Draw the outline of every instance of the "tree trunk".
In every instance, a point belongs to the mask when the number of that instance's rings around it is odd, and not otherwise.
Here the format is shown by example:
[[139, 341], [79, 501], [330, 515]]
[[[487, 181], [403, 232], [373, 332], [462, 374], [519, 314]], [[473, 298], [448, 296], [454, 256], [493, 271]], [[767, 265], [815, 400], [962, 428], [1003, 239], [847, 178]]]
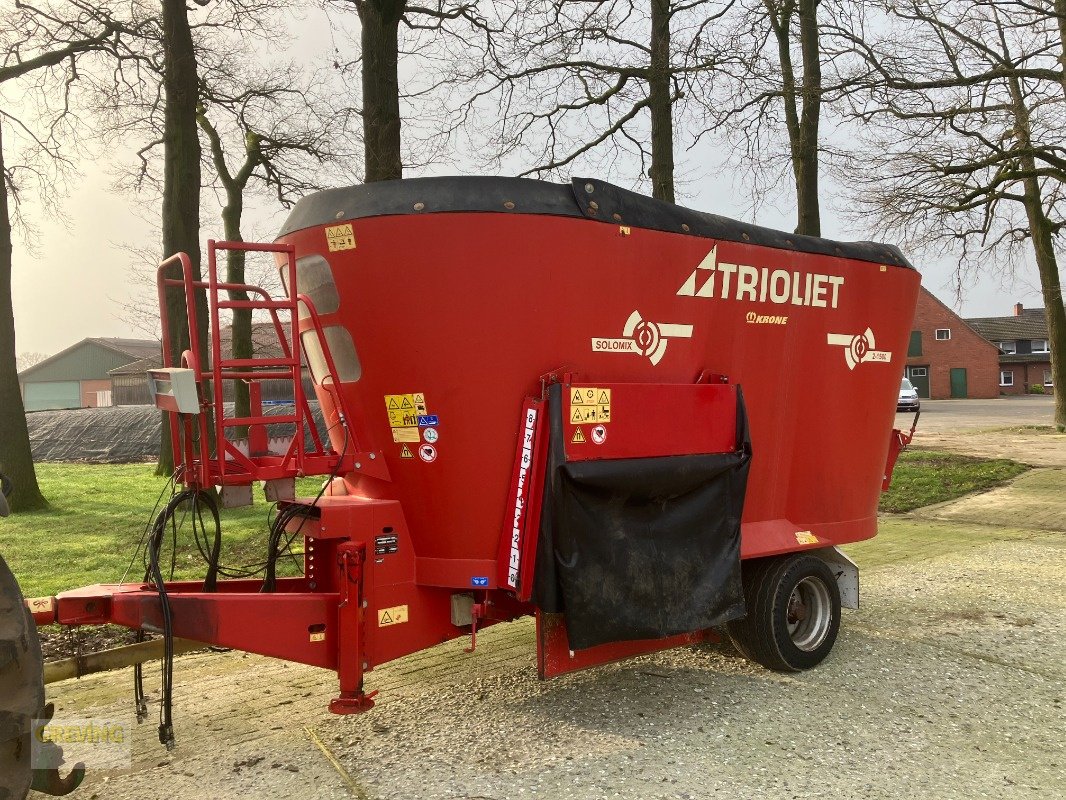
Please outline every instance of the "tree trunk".
[[[238, 308], [233, 310], [231, 336], [232, 358], [247, 359], [254, 357], [252, 335], [252, 309]], [[226, 189], [227, 201], [222, 213], [226, 241], [237, 242], [244, 241], [241, 230], [241, 222], [243, 211], [243, 186], [239, 187], [231, 183]], [[246, 252], [238, 250], [227, 251], [227, 263], [226, 282], [231, 283], [245, 284]], [[234, 381], [234, 416], [250, 416], [249, 386], [242, 381]], [[246, 291], [232, 290], [228, 292], [230, 300], [242, 301], [249, 299]], [[247, 426], [234, 428], [234, 436], [247, 437]]]
[[0, 469], [12, 482], [14, 488], [8, 502], [13, 512], [47, 507], [47, 503], [40, 491], [32, 458], [24, 407], [17, 375], [14, 318], [12, 300], [12, 271], [13, 249], [2, 146], [2, 119], [0, 119], [0, 209]]
[[1019, 159], [1020, 168], [1029, 175], [1023, 181], [1024, 191], [1023, 200], [1034, 250], [1045, 308], [1052, 369], [1052, 380], [1055, 391], [1055, 424], [1060, 431], [1066, 430], [1066, 312], [1054, 246], [1052, 225], [1045, 210], [1039, 179], [1036, 175], [1037, 166], [1032, 150], [1030, 115], [1018, 78], [1011, 78], [1009, 82], [1015, 120], [1015, 132], [1019, 149], [1024, 153]]
[[796, 233], [820, 237], [820, 217], [818, 180], [819, 130], [821, 95], [821, 78], [817, 8], [820, 0], [799, 0], [800, 43], [803, 63], [802, 109], [799, 124], [799, 137], [792, 150], [797, 194], [798, 218]]
[[650, 173], [653, 198], [675, 203], [672, 105], [671, 92], [671, 29], [670, 0], [651, 0], [650, 70], [648, 74], [649, 96], [649, 108], [651, 116], [651, 149], [652, 153]]
[[[1063, 300], [1061, 283], [1053, 243], [1052, 227], [1043, 207], [1038, 178], [1032, 177], [1025, 180], [1025, 206], [1035, 253], [1045, 310], [1049, 343], [1051, 354], [1052, 380], [1055, 392], [1055, 424], [1060, 431], [1066, 430], [1066, 311]], [[1023, 167], [1028, 170], [1035, 168], [1035, 162]], [[1032, 161], [1030, 156], [1022, 161]]]
[[[166, 257], [183, 251], [190, 257], [195, 277], [200, 277], [199, 209], [201, 176], [200, 171], [200, 148], [196, 119], [198, 84], [196, 59], [185, 0], [162, 0], [165, 111], [164, 122], [164, 181], [162, 207], [163, 252]], [[164, 342], [175, 365], [179, 364], [182, 352], [189, 348], [190, 340], [184, 294], [177, 288], [167, 292], [166, 305], [170, 328], [169, 341]], [[174, 469], [168, 425], [170, 415], [164, 414], [163, 437], [157, 473], [168, 474]], [[207, 303], [198, 301], [198, 324], [201, 341], [200, 359], [206, 358]], [[168, 277], [181, 278], [180, 266], [168, 272]]]
[[[817, 8], [820, 0], [785, 0], [780, 3], [764, 0], [772, 30], [777, 41], [782, 80], [782, 96], [797, 198], [797, 224], [795, 233], [820, 236], [820, 217], [818, 195], [818, 127], [820, 111], [821, 77], [818, 41]], [[797, 85], [791, 51], [793, 20], [798, 11], [803, 75], [803, 87]]]
[[363, 114], [365, 183], [402, 178], [401, 143], [401, 122], [399, 108], [398, 49], [398, 26], [406, 5], [402, 0], [364, 0], [357, 5], [361, 24]]

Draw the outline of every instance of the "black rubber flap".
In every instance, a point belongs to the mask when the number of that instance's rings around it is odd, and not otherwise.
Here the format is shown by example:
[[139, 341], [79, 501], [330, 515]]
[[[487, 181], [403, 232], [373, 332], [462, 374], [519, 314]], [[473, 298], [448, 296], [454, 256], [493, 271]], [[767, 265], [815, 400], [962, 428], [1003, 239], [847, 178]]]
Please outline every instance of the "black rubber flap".
[[587, 218], [615, 222], [636, 227], [697, 236], [719, 240], [748, 243], [788, 251], [820, 254], [914, 269], [897, 247], [873, 242], [844, 242], [784, 232], [686, 208], [645, 196], [596, 179], [574, 178], [572, 184], [575, 199]]
[[564, 612], [570, 646], [576, 650], [610, 642], [659, 638], [713, 627], [745, 614], [740, 577], [740, 524], [751, 453], [742, 398], [738, 393], [737, 449], [733, 453], [566, 463], [562, 458], [560, 391], [550, 393], [552, 440], [537, 567], [536, 600], [543, 611]]

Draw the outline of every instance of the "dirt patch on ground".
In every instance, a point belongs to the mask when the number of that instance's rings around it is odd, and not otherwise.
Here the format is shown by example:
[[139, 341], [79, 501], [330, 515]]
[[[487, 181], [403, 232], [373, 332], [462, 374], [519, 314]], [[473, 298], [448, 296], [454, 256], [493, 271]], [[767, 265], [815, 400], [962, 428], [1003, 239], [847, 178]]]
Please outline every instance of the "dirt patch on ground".
[[[53, 661], [101, 651], [133, 643], [135, 635], [130, 629], [116, 625], [88, 626], [73, 628], [56, 625], [50, 625], [38, 629], [45, 661]], [[145, 638], [155, 638], [148, 634]]]
[[912, 446], [918, 449], [945, 451], [988, 458], [1005, 458], [1034, 466], [1066, 466], [1066, 435], [1042, 430], [1009, 428], [996, 430], [972, 430], [933, 432], [918, 431]]

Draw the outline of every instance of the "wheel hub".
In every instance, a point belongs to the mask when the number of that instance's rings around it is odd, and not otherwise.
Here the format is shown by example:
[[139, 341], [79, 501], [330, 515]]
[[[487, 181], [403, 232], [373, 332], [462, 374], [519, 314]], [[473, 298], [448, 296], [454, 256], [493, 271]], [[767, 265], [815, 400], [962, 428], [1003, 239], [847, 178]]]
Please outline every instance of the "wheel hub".
[[806, 577], [797, 584], [790, 594], [786, 611], [786, 625], [793, 644], [802, 651], [811, 651], [817, 648], [825, 639], [831, 627], [832, 615], [832, 606], [828, 589], [823, 582], [814, 577]]

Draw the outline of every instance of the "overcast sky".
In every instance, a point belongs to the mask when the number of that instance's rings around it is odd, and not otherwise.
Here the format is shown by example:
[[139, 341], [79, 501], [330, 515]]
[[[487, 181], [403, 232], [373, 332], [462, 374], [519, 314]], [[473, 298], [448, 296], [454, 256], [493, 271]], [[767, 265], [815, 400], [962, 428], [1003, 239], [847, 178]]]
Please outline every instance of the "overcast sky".
[[[143, 293], [130, 278], [136, 260], [123, 246], [158, 246], [158, 235], [146, 218], [150, 215], [137, 198], [114, 193], [110, 188], [115, 165], [106, 158], [84, 164], [58, 214], [45, 214], [30, 202], [26, 206], [27, 215], [39, 231], [39, 241], [31, 251], [20, 239], [15, 242], [13, 286], [18, 353], [38, 352], [49, 356], [89, 336], [145, 336], [130, 323], [122, 304]], [[720, 168], [713, 144], [677, 154], [679, 172], [697, 178], [684, 186], [682, 205], [786, 230], [795, 227], [793, 208], [762, 208], [754, 218], [744, 213], [745, 199], [730, 170]], [[924, 285], [964, 316], [1008, 315], [1015, 302], [1041, 307], [1038, 278], [1030, 263], [1012, 279], [987, 275], [965, 290], [961, 305], [955, 302], [951, 260], [927, 261], [914, 254], [907, 254], [922, 272]], [[847, 240], [868, 238], [866, 231], [846, 228], [832, 212], [833, 185], [823, 184], [823, 236]], [[330, 47], [328, 30], [319, 18], [305, 22], [305, 40], [325, 50]], [[256, 214], [251, 228], [269, 234], [278, 229], [287, 212], [273, 210]], [[221, 222], [208, 222], [202, 230], [202, 239], [221, 238]], [[425, 171], [419, 174], [456, 174], [455, 167]], [[579, 167], [574, 175], [586, 176]], [[609, 180], [611, 175], [596, 175]]]

